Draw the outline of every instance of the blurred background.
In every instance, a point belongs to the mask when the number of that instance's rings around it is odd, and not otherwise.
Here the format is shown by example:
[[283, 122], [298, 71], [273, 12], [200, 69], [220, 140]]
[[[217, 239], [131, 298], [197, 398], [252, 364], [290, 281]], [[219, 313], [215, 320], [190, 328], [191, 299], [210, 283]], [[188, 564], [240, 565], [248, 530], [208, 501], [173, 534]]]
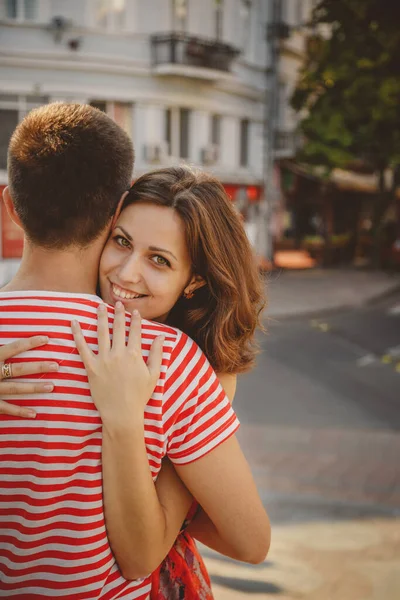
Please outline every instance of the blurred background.
[[[16, 124], [34, 107], [54, 101], [90, 103], [107, 113], [131, 135], [136, 153], [134, 178], [151, 169], [187, 161], [218, 176], [240, 213], [266, 283], [269, 306], [264, 317], [268, 335], [259, 334], [262, 351], [255, 371], [239, 378], [236, 408], [242, 423], [240, 438], [273, 523], [273, 541], [267, 563], [250, 568], [203, 549], [213, 581], [216, 600], [243, 598], [389, 600], [400, 597], [400, 409], [400, 76], [400, 3], [378, 0], [0, 0], [0, 192], [7, 183], [7, 146]], [[0, 205], [0, 285], [12, 278], [22, 252], [22, 236]]]

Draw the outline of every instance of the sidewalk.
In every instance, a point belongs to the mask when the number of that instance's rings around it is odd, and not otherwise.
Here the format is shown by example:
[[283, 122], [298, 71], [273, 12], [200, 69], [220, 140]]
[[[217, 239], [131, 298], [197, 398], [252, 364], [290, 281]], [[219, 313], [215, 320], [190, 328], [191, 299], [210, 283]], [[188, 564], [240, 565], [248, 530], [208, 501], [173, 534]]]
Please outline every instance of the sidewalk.
[[215, 600], [273, 599], [280, 600], [393, 600], [400, 597], [400, 522], [378, 518], [366, 520], [343, 521], [274, 525], [270, 555], [265, 563], [255, 566], [240, 564], [202, 548], [208, 570], [212, 578]]
[[[202, 547], [202, 553], [211, 576], [215, 600], [393, 600], [400, 597], [400, 468], [398, 458], [400, 450], [400, 437], [396, 431], [326, 427], [293, 427], [243, 423], [241, 429], [240, 442], [249, 461], [261, 496], [270, 516], [273, 527], [270, 553], [263, 564], [254, 566], [238, 563]], [[265, 319], [275, 321], [359, 307], [400, 291], [400, 276], [354, 269], [311, 269], [299, 271], [285, 271], [269, 274], [267, 282], [268, 305]]]
[[284, 600], [393, 600], [400, 597], [400, 496], [398, 455], [400, 450], [400, 438], [396, 432], [342, 430], [334, 428], [320, 430], [286, 427], [249, 425], [243, 424], [240, 442], [251, 465], [259, 491], [273, 523], [271, 550], [264, 564], [254, 566], [238, 563], [202, 547], [202, 552], [212, 579], [215, 600], [275, 599]]
[[272, 273], [267, 276], [266, 283], [268, 303], [265, 313], [266, 318], [280, 319], [301, 316], [306, 316], [360, 306], [371, 302], [400, 289], [400, 274], [390, 274], [378, 271], [371, 271], [352, 269], [312, 269], [300, 271], [284, 271]]

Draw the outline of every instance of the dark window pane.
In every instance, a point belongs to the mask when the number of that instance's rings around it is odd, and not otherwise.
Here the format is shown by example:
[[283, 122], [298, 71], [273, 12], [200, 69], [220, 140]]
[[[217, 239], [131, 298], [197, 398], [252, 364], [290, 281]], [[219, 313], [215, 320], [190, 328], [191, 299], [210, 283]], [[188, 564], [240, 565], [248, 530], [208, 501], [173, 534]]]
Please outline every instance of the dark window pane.
[[24, 0], [24, 18], [27, 20], [35, 20], [37, 12], [37, 0]]
[[9, 142], [12, 134], [18, 123], [18, 111], [12, 110], [0, 109], [0, 169], [5, 170], [7, 167], [7, 154]]
[[17, 17], [17, 0], [6, 0], [6, 17], [9, 19], [16, 19]]
[[180, 157], [184, 159], [189, 159], [189, 128], [190, 110], [181, 107], [180, 112]]
[[216, 3], [215, 8], [215, 35], [217, 40], [221, 40], [222, 39], [223, 29], [223, 0], [215, 0]]
[[166, 109], [165, 112], [165, 127], [164, 140], [168, 145], [168, 153], [171, 154], [172, 152], [171, 146], [172, 140], [172, 116], [171, 109]]
[[212, 118], [212, 125], [211, 138], [212, 144], [219, 145], [220, 145], [221, 139], [221, 117], [218, 115], [213, 115]]
[[249, 122], [246, 118], [240, 122], [240, 166], [244, 166], [244, 167], [248, 166], [248, 156], [249, 134]]
[[90, 106], [91, 106], [105, 113], [107, 113], [107, 105], [105, 101], [99, 101], [95, 100], [91, 102], [90, 101]]

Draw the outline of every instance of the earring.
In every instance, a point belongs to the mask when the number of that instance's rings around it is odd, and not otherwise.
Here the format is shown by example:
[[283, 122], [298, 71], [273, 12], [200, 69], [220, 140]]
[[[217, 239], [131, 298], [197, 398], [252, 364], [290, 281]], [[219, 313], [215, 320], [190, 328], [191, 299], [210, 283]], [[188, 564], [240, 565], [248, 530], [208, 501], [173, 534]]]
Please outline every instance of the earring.
[[188, 292], [184, 292], [184, 294], [183, 294], [185, 298], [185, 299], [189, 300], [189, 299], [193, 298], [194, 294], [194, 292], [190, 291]]

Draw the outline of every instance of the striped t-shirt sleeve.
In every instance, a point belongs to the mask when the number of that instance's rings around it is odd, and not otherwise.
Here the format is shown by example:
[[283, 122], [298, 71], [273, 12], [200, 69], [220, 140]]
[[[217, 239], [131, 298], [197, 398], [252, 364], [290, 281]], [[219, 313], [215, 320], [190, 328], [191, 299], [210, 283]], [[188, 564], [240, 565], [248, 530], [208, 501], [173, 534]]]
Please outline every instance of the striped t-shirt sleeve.
[[181, 333], [172, 352], [170, 364], [166, 376], [163, 401], [164, 429], [167, 439], [167, 454], [171, 461], [177, 464], [187, 464], [200, 458], [212, 450], [235, 433], [239, 426], [239, 422], [223, 389], [220, 384], [216, 375], [206, 357], [196, 344], [186, 334]]

